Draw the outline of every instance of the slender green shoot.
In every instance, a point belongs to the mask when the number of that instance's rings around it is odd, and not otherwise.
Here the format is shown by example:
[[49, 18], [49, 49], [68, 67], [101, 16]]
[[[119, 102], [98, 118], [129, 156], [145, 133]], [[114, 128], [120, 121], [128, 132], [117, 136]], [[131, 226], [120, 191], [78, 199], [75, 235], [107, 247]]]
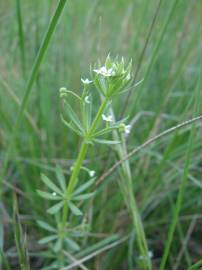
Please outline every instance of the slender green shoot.
[[18, 29], [19, 43], [21, 58], [22, 73], [25, 79], [26, 73], [26, 65], [25, 48], [25, 42], [23, 26], [22, 18], [21, 5], [21, 0], [16, 0], [16, 11], [17, 15]]
[[[173, 239], [174, 233], [178, 222], [181, 209], [183, 201], [185, 190], [188, 178], [189, 169], [189, 165], [191, 160], [193, 146], [194, 142], [195, 130], [195, 124], [193, 124], [192, 127], [190, 134], [188, 146], [186, 156], [183, 177], [180, 184], [179, 191], [177, 197], [176, 204], [174, 209], [172, 221], [168, 232], [168, 238], [166, 242], [164, 251], [160, 266], [160, 270], [164, 270], [166, 265], [170, 250]], [[199, 77], [198, 83], [195, 90], [195, 98], [194, 111], [194, 115], [196, 115], [199, 110], [200, 102], [200, 96], [201, 78]], [[201, 72], [202, 70], [202, 65], [201, 67]], [[200, 71], [200, 75], [202, 74]]]
[[38, 73], [46, 52], [50, 43], [51, 38], [54, 32], [58, 21], [61, 15], [65, 5], [66, 1], [67, 0], [60, 0], [57, 7], [55, 12], [52, 18], [47, 31], [44, 37], [44, 39], [38, 53], [35, 61], [32, 68], [29, 78], [25, 87], [25, 91], [20, 108], [17, 115], [16, 121], [13, 127], [12, 132], [10, 136], [8, 145], [7, 149], [2, 166], [2, 170], [0, 176], [0, 198], [2, 194], [2, 182], [5, 175], [10, 157], [11, 154], [13, 149], [16, 136], [21, 121], [31, 93], [32, 88]]

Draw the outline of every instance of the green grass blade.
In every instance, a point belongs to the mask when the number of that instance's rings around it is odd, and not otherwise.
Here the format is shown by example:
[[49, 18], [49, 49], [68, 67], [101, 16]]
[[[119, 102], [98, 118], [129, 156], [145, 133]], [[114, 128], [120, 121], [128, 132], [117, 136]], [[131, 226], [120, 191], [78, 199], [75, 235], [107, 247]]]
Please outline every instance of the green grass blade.
[[15, 240], [17, 251], [19, 262], [20, 270], [28, 270], [30, 269], [29, 260], [28, 254], [26, 246], [26, 239], [24, 235], [23, 234], [22, 229], [19, 218], [18, 208], [16, 195], [14, 195], [13, 215], [13, 220], [14, 232]]
[[25, 53], [25, 43], [23, 27], [22, 17], [21, 6], [21, 0], [16, 0], [16, 10], [18, 26], [19, 43], [21, 56], [21, 63], [23, 76], [25, 77], [26, 72], [26, 68]]
[[156, 43], [156, 45], [154, 49], [149, 63], [145, 73], [143, 82], [140, 87], [138, 91], [138, 94], [135, 99], [135, 103], [138, 102], [142, 95], [142, 90], [144, 87], [147, 81], [149, 75], [154, 63], [159, 51], [161, 45], [166, 32], [168, 26], [172, 18], [178, 3], [182, 0], [174, 0], [170, 10], [164, 24], [163, 23], [162, 29], [160, 33], [159, 37]]
[[200, 260], [189, 268], [188, 270], [198, 270], [202, 269], [202, 259]]
[[11, 133], [9, 142], [2, 167], [2, 170], [0, 180], [0, 196], [2, 192], [1, 187], [3, 178], [6, 171], [11, 152], [14, 145], [15, 138], [18, 130], [19, 125], [26, 107], [32, 88], [36, 78], [39, 71], [40, 66], [44, 58], [46, 52], [50, 43], [51, 38], [55, 30], [58, 21], [64, 8], [66, 1], [67, 0], [60, 0], [57, 7], [55, 12], [52, 18], [39, 51], [35, 61], [25, 88], [25, 93], [23, 97], [21, 105], [19, 111], [17, 115], [17, 118]]
[[7, 259], [5, 254], [1, 251], [1, 248], [0, 251], [0, 266], [2, 263], [3, 269], [7, 270], [11, 270], [11, 268], [9, 264], [8, 259]]
[[[184, 168], [183, 178], [182, 178], [177, 197], [176, 203], [174, 209], [172, 221], [170, 227], [169, 226], [168, 236], [165, 247], [163, 255], [160, 266], [160, 270], [164, 270], [166, 265], [170, 250], [173, 239], [174, 234], [179, 218], [180, 211], [182, 206], [185, 190], [188, 178], [189, 168], [190, 163], [192, 154], [192, 150], [194, 142], [195, 130], [195, 124], [193, 124], [192, 127], [189, 139]], [[201, 78], [199, 77], [198, 83], [194, 92], [195, 92], [194, 117], [196, 115], [199, 110], [200, 102], [200, 96]], [[201, 67], [201, 72], [202, 70], [202, 65]], [[202, 74], [200, 71], [200, 75]]]

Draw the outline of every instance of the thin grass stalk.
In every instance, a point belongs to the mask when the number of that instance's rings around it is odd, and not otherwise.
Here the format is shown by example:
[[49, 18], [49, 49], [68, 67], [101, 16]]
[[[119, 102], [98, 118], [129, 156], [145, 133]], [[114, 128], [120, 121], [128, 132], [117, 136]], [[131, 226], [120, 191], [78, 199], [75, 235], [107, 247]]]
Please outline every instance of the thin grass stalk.
[[102, 247], [86, 256], [82, 258], [77, 260], [77, 261], [66, 267], [61, 268], [60, 270], [69, 270], [74, 268], [75, 267], [79, 266], [80, 264], [85, 262], [97, 256], [102, 253], [115, 247], [122, 243], [124, 243], [127, 239], [128, 241], [128, 236], [126, 236], [122, 238], [113, 242], [114, 243], [111, 243], [103, 247]]
[[[144, 46], [140, 55], [140, 56], [135, 72], [133, 82], [136, 83], [139, 74], [140, 68], [141, 68], [145, 53], [149, 43], [150, 38], [152, 34], [154, 27], [155, 24], [159, 13], [162, 2], [162, 0], [159, 0], [156, 10], [154, 15], [145, 41]], [[122, 117], [125, 113], [126, 110], [132, 93], [132, 88], [128, 93], [125, 100], [123, 108], [120, 115]]]
[[[178, 233], [179, 237], [179, 239], [182, 245], [183, 245], [184, 239], [185, 238], [181, 224], [180, 220], [178, 218], [178, 221], [176, 225], [176, 232]], [[191, 258], [189, 254], [189, 252], [186, 246], [184, 248], [184, 255], [187, 266], [186, 264], [186, 268], [187, 267], [191, 266]], [[172, 197], [170, 193], [168, 195], [170, 203], [171, 206], [174, 211], [174, 209], [175, 205]], [[174, 266], [172, 267], [174, 268]], [[176, 269], [172, 269], [174, 270]]]
[[172, 127], [153, 137], [146, 141], [142, 144], [137, 147], [127, 154], [120, 160], [118, 161], [111, 167], [100, 176], [96, 183], [96, 185], [99, 185], [105, 178], [113, 173], [122, 163], [136, 154], [151, 144], [164, 137], [172, 133], [178, 129], [180, 129], [186, 126], [193, 124], [194, 122], [201, 121], [202, 119], [202, 115], [200, 115], [198, 116], [193, 118], [177, 125]]
[[21, 58], [21, 64], [23, 77], [25, 78], [26, 72], [26, 65], [25, 48], [25, 43], [23, 27], [22, 17], [21, 6], [21, 0], [16, 0], [16, 11], [17, 17], [18, 29], [19, 43]]
[[202, 259], [200, 260], [189, 268], [188, 270], [200, 270], [202, 266]]
[[[148, 66], [144, 75], [144, 79], [142, 83], [139, 88], [138, 93], [136, 96], [133, 107], [135, 107], [136, 103], [138, 102], [141, 97], [143, 92], [142, 90], [144, 87], [154, 63], [155, 60], [164, 37], [168, 26], [172, 18], [178, 3], [182, 0], [174, 0], [174, 1], [167, 17], [163, 26], [162, 27], [162, 31], [161, 31], [158, 39], [156, 43], [156, 45], [153, 51], [150, 62], [149, 62]], [[124, 110], [125, 112], [125, 109]]]
[[172, 222], [169, 229], [168, 236], [165, 247], [162, 259], [160, 266], [160, 270], [164, 270], [167, 261], [171, 246], [174, 234], [178, 221], [180, 212], [182, 205], [184, 195], [188, 177], [190, 158], [191, 160], [191, 153], [193, 145], [193, 141], [195, 128], [192, 128], [190, 137], [188, 150], [187, 152], [184, 170], [183, 178], [181, 182], [180, 187], [178, 194], [177, 199], [174, 210], [173, 215]]
[[[163, 255], [160, 266], [160, 270], [164, 270], [166, 265], [174, 235], [175, 230], [178, 222], [179, 221], [179, 217], [185, 192], [186, 185], [188, 180], [189, 166], [191, 158], [193, 145], [194, 143], [194, 138], [196, 130], [195, 124], [193, 122], [189, 140], [186, 157], [184, 168], [183, 178], [182, 178], [179, 189], [173, 214], [173, 216], [171, 224], [169, 228], [167, 241], [165, 246]], [[201, 78], [199, 77], [198, 83], [196, 87], [195, 94], [194, 115], [196, 115], [199, 110], [200, 102], [200, 96]], [[202, 72], [202, 66], [201, 64], [200, 74], [201, 76]]]
[[21, 105], [17, 115], [16, 121], [13, 127], [12, 132], [10, 136], [7, 149], [2, 166], [2, 170], [0, 176], [0, 196], [2, 196], [2, 181], [6, 172], [11, 153], [13, 149], [15, 140], [19, 126], [19, 125], [21, 121], [32, 90], [32, 88], [36, 78], [39, 71], [40, 66], [43, 60], [51, 40], [51, 38], [54, 32], [59, 19], [61, 16], [63, 10], [66, 3], [66, 0], [60, 0], [53, 16], [51, 20], [38, 53], [32, 68], [29, 78], [25, 87], [25, 93], [23, 97]]
[[19, 262], [20, 270], [30, 270], [30, 267], [28, 254], [26, 244], [26, 239], [24, 235], [23, 236], [22, 227], [19, 218], [19, 213], [17, 199], [16, 194], [14, 194], [13, 197], [14, 197], [13, 208], [13, 222], [15, 241], [16, 246]]
[[[15, 103], [16, 104], [18, 105], [16, 106], [20, 106], [20, 100], [19, 98], [15, 93], [9, 86], [7, 82], [0, 76], [0, 82], [4, 87], [6, 91], [11, 98]], [[34, 118], [32, 116], [28, 111], [25, 111], [25, 116], [28, 122], [32, 128], [32, 129], [38, 137], [40, 140], [41, 138], [41, 134], [40, 130], [37, 125]]]
[[[175, 262], [174, 269], [172, 270], [175, 270], [179, 269], [179, 266], [183, 257], [184, 254], [186, 256], [185, 259], [188, 256], [185, 254], [189, 251], [186, 250], [188, 249], [187, 246], [193, 231], [197, 222], [196, 214], [191, 221], [188, 229], [186, 235], [183, 240], [181, 249], [180, 250], [176, 259], [176, 264]], [[190, 255], [187, 261], [188, 266], [190, 267], [191, 265], [191, 258]]]

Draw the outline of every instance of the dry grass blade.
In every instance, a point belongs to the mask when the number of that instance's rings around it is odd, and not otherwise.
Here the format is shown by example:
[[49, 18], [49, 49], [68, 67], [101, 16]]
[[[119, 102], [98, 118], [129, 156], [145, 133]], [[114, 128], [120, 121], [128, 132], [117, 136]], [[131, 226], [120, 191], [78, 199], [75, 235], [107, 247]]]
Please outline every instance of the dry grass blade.
[[104, 179], [115, 171], [117, 167], [118, 167], [125, 161], [130, 158], [138, 152], [140, 151], [149, 145], [162, 138], [163, 137], [168, 135], [176, 130], [186, 126], [190, 125], [195, 122], [202, 120], [202, 115], [199, 116], [194, 118], [193, 118], [182, 123], [172, 127], [159, 134], [148, 140], [144, 143], [133, 150], [122, 159], [120, 160], [116, 163], [108, 170], [103, 174], [100, 176], [96, 183], [96, 185], [99, 185]]
[[78, 260], [70, 265], [66, 267], [59, 269], [62, 270], [68, 270], [72, 269], [89, 260], [101, 253], [114, 247], [115, 247], [120, 244], [124, 242], [128, 239], [128, 235], [127, 237], [123, 237], [123, 238], [104, 247], [98, 250], [83, 258], [79, 260]]

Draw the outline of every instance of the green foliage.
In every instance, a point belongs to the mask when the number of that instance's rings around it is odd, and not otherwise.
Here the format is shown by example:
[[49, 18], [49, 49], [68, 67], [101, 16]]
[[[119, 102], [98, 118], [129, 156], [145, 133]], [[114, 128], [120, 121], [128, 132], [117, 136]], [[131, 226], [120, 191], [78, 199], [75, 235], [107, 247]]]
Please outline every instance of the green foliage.
[[[58, 233], [46, 237], [39, 240], [39, 244], [48, 244], [54, 241], [53, 250], [61, 254], [66, 244], [73, 250], [75, 251], [79, 250], [79, 245], [69, 237], [69, 232], [66, 231], [74, 224], [71, 225], [71, 220], [67, 223], [69, 216], [69, 210], [75, 217], [84, 216], [83, 212], [75, 203], [91, 199], [95, 194], [95, 192], [83, 193], [85, 191], [93, 184], [96, 178], [95, 177], [87, 181], [79, 186], [79, 179], [80, 171], [83, 170], [87, 172], [92, 178], [96, 171], [91, 171], [82, 165], [86, 156], [89, 143], [92, 144], [97, 143], [113, 145], [118, 143], [120, 143], [114, 140], [98, 139], [96, 135], [104, 135], [121, 128], [123, 133], [125, 129], [125, 125], [122, 121], [114, 122], [112, 115], [106, 116], [104, 113], [107, 109], [109, 102], [115, 94], [115, 90], [118, 91], [124, 88], [130, 79], [126, 78], [126, 77], [130, 76], [131, 68], [129, 64], [125, 70], [124, 60], [112, 62], [112, 61], [108, 55], [104, 69], [107, 73], [107, 74], [101, 72], [99, 75], [104, 78], [100, 78], [97, 76], [93, 77], [91, 82], [89, 79], [81, 79], [84, 86], [83, 92], [81, 96], [76, 95], [77, 101], [79, 101], [83, 122], [80, 121], [78, 116], [69, 103], [68, 94], [75, 96], [73, 92], [64, 88], [60, 88], [60, 96], [63, 100], [64, 114], [68, 118], [68, 122], [62, 118], [65, 125], [67, 126], [77, 134], [80, 135], [83, 141], [77, 159], [71, 169], [71, 175], [66, 185], [66, 180], [61, 168], [57, 165], [56, 172], [56, 176], [58, 183], [59, 181], [60, 188], [51, 180], [46, 175], [42, 174], [41, 178], [46, 187], [52, 191], [52, 193], [39, 190], [37, 192], [44, 200], [58, 201], [49, 208], [48, 207], [47, 213], [57, 216], [56, 224], [58, 228]], [[98, 89], [103, 100], [100, 105], [95, 116], [91, 115], [92, 111], [85, 108], [93, 102], [88, 99], [89, 92], [87, 89], [88, 85], [92, 83], [96, 86], [98, 80], [102, 79], [106, 80], [106, 87], [104, 96], [102, 96], [103, 92], [102, 89]], [[53, 231], [51, 226], [45, 223], [38, 222], [46, 229]], [[55, 259], [61, 262], [61, 266], [66, 260], [61, 261], [60, 255]], [[100, 125], [101, 120], [106, 122], [105, 126]], [[99, 73], [98, 71], [104, 68], [95, 71], [95, 73]], [[113, 80], [109, 79], [112, 75]]]
[[[7, 269], [51, 269], [72, 268], [109, 270], [118, 269], [160, 269], [197, 269], [201, 268], [200, 238], [201, 230], [201, 129], [200, 118], [178, 128], [178, 124], [201, 114], [201, 89], [200, 85], [201, 71], [201, 1], [164, 0], [118, 1], [65, 0], [57, 1], [24, 0], [9, 1], [1, 0], [0, 5], [0, 55], [0, 196], [0, 269]], [[13, 190], [17, 194], [18, 206], [13, 217]], [[170, 131], [158, 137], [158, 135], [172, 127]], [[125, 159], [126, 155], [132, 152], [136, 153]], [[125, 158], [117, 167], [116, 162]], [[60, 95], [58, 99], [58, 89], [61, 85]]]
[[28, 253], [26, 245], [27, 245], [26, 240], [27, 242], [25, 235], [23, 235], [23, 233], [19, 218], [19, 214], [18, 210], [17, 199], [15, 195], [14, 194], [13, 212], [13, 224], [15, 240], [17, 250], [19, 261], [20, 270], [29, 270], [30, 268]]

